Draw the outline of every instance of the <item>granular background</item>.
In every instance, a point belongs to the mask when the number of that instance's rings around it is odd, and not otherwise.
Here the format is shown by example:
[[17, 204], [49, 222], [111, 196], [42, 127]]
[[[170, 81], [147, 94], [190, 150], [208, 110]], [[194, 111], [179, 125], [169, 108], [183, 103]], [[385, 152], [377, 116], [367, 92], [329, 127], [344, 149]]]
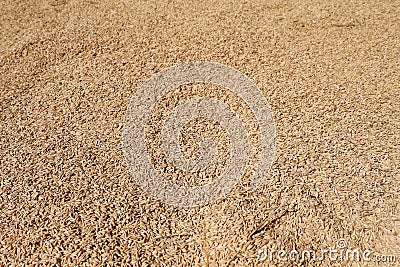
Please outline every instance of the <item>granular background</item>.
[[[380, 254], [395, 254], [400, 261], [400, 77], [400, 1], [85, 1], [54, 0], [50, 1], [0, 1], [0, 265], [97, 266], [108, 265], [163, 266], [293, 266], [292, 262], [258, 262], [257, 253], [265, 245], [272, 249], [324, 249], [335, 246], [338, 239], [345, 238], [349, 248], [369, 249]], [[274, 114], [277, 136], [277, 150], [270, 176], [255, 193], [239, 186], [226, 197], [209, 206], [188, 209], [178, 208], [158, 202], [141, 191], [130, 175], [122, 153], [121, 135], [126, 109], [137, 88], [154, 74], [173, 65], [196, 61], [213, 61], [233, 67], [250, 77], [262, 91]], [[298, 262], [299, 265], [348, 266], [347, 262]]]

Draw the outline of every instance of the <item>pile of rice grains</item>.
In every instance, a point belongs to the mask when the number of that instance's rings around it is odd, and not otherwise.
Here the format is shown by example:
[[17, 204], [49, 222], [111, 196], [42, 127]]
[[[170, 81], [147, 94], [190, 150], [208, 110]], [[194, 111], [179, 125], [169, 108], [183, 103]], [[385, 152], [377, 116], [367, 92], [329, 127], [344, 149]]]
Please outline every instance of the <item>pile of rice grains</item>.
[[[0, 2], [0, 262], [0, 266], [284, 266], [319, 266], [380, 265], [376, 259], [400, 261], [400, 64], [400, 3], [396, 1], [133, 1], [78, 1], [72, 0], [14, 1], [8, 0]], [[123, 154], [121, 137], [127, 106], [138, 87], [159, 71], [178, 64], [196, 61], [212, 61], [231, 66], [248, 76], [263, 93], [274, 115], [277, 136], [275, 160], [262, 186], [255, 191], [248, 190], [241, 182], [225, 197], [203, 207], [183, 208], [163, 203], [142, 191], [130, 174]], [[301, 252], [313, 250], [320, 256], [323, 249], [373, 251], [370, 262], [325, 257], [323, 261], [301, 258]], [[293, 250], [300, 252], [299, 260], [284, 259]], [[216, 177], [205, 177], [203, 181], [174, 181], [189, 184], [200, 184]], [[286, 256], [276, 252], [264, 257], [264, 251], [287, 251]], [[252, 177], [250, 171], [243, 176], [243, 181]]]

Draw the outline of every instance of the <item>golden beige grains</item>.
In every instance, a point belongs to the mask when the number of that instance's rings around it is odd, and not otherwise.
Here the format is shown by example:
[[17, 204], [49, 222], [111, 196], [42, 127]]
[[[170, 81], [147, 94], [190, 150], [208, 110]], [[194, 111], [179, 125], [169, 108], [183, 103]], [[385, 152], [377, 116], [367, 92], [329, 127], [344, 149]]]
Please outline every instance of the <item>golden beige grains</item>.
[[[398, 56], [400, 40], [398, 18], [400, 7], [397, 1], [173, 1], [68, 1], [2, 1], [0, 8], [0, 266], [98, 266], [105, 265], [138, 266], [294, 266], [302, 262], [257, 261], [258, 251], [265, 246], [275, 250], [296, 250], [324, 249], [337, 246], [338, 240], [344, 239], [350, 248], [369, 249], [377, 253], [400, 256], [400, 143], [400, 89]], [[160, 203], [141, 191], [129, 173], [122, 153], [121, 134], [126, 108], [136, 89], [154, 74], [173, 65], [195, 61], [212, 61], [234, 67], [251, 78], [262, 91], [273, 112], [277, 130], [277, 153], [270, 173], [262, 187], [253, 192], [246, 189], [245, 181], [250, 181], [252, 168], [256, 169], [259, 138], [252, 116], [243, 109], [252, 146], [252, 161], [242, 183], [224, 198], [208, 206], [184, 209]], [[211, 182], [223, 169], [229, 150], [223, 130], [211, 121], [204, 120], [187, 126], [181, 143], [188, 158], [196, 156], [196, 131], [202, 130], [218, 142], [220, 161], [208, 172], [190, 177], [175, 174], [174, 169], [166, 169], [174, 182], [193, 185]], [[187, 85], [184, 90], [174, 92], [163, 105], [168, 107], [194, 92], [219, 97], [222, 90], [208, 85]], [[303, 262], [311, 266], [348, 266], [347, 262]], [[226, 97], [238, 109], [243, 106], [235, 97]], [[153, 113], [162, 118], [162, 108]], [[159, 135], [151, 136], [156, 143]], [[369, 266], [381, 266], [371, 262]]]

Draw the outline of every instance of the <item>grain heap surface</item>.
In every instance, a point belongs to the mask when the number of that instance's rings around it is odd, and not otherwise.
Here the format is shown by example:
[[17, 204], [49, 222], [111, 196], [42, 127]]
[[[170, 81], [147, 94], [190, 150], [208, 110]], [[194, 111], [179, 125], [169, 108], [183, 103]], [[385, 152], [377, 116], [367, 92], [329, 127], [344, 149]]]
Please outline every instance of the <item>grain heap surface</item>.
[[[258, 251], [264, 246], [273, 249], [319, 250], [337, 246], [338, 240], [345, 240], [349, 248], [369, 249], [378, 254], [396, 255], [400, 262], [400, 63], [400, 3], [396, 1], [84, 1], [65, 0], [22, 1], [0, 1], [0, 265], [99, 266], [106, 263], [139, 266], [293, 266], [293, 262], [257, 261]], [[187, 209], [161, 203], [143, 192], [129, 173], [122, 151], [121, 135], [127, 107], [137, 88], [154, 74], [173, 65], [195, 61], [213, 61], [236, 68], [255, 82], [266, 98], [274, 115], [277, 135], [276, 154], [270, 175], [256, 192], [252, 192], [239, 185], [226, 197], [211, 205]], [[170, 177], [183, 184], [203, 184], [213, 179], [206, 175], [202, 177]], [[349, 266], [346, 261], [303, 262], [308, 266]], [[221, 160], [214, 172], [222, 172], [229, 146], [222, 145]], [[208, 129], [223, 144], [227, 142], [224, 132], [214, 125], [215, 131]], [[188, 133], [186, 154], [190, 158], [196, 151]], [[200, 120], [186, 129], [208, 130], [199, 126], [213, 123]]]

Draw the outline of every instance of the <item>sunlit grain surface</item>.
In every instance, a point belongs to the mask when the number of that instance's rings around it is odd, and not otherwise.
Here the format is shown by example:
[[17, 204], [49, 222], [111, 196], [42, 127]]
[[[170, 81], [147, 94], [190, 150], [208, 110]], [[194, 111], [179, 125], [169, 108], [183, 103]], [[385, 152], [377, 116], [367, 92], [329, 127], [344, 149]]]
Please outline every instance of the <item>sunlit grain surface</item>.
[[[257, 261], [258, 251], [265, 245], [272, 249], [323, 249], [336, 246], [338, 240], [343, 237], [351, 248], [369, 249], [381, 254], [396, 254], [400, 262], [400, 65], [400, 5], [398, 1], [162, 1], [52, 1], [0, 1], [0, 261], [4, 266], [21, 265], [100, 266], [106, 263], [139, 266], [271, 266], [275, 265], [292, 266], [291, 262]], [[239, 186], [225, 198], [212, 205], [189, 209], [177, 208], [158, 202], [140, 190], [130, 175], [123, 157], [121, 135], [126, 108], [136, 89], [154, 74], [170, 66], [191, 61], [213, 61], [234, 67], [252, 79], [262, 91], [272, 109], [277, 129], [277, 152], [270, 176], [258, 191], [251, 192]], [[323, 266], [348, 266], [346, 262], [324, 261]], [[305, 266], [320, 264], [306, 261]]]

